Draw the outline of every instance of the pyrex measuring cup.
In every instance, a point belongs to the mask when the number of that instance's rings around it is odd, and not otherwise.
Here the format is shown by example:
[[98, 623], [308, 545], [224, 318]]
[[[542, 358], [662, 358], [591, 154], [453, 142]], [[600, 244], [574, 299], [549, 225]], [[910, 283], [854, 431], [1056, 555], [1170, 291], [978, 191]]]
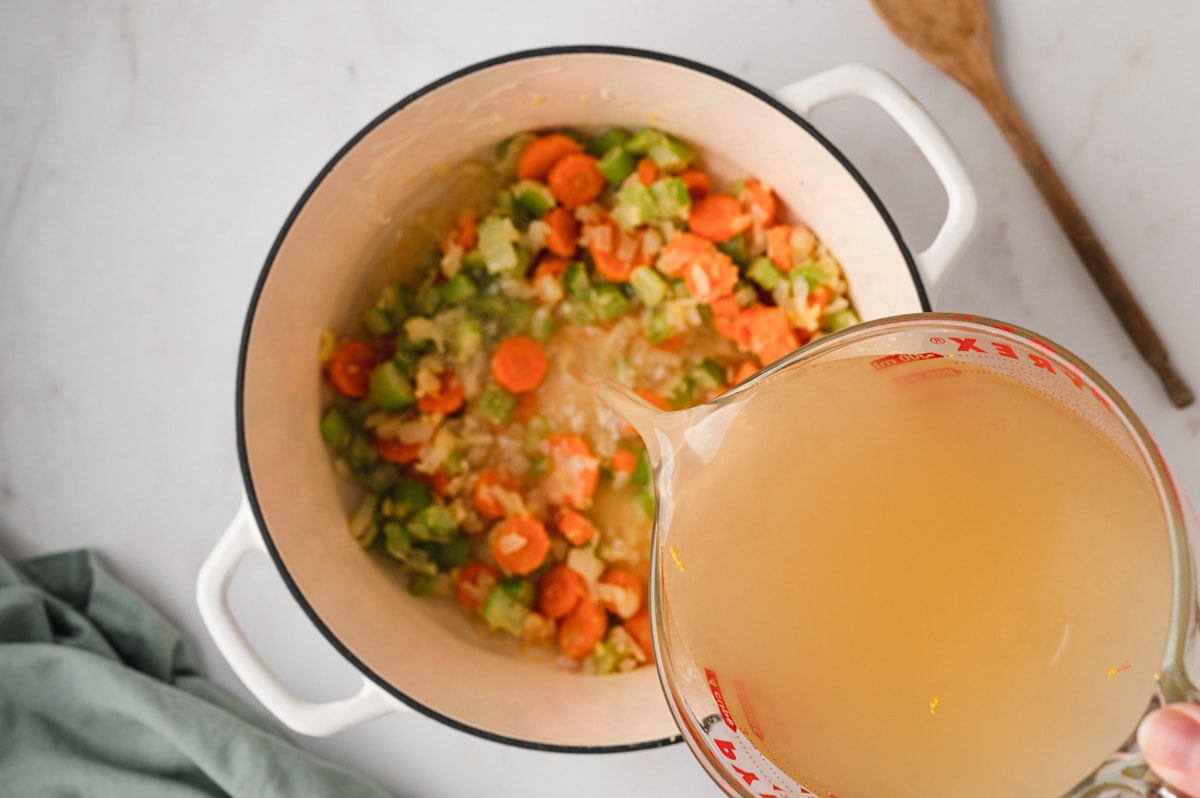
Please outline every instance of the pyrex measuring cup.
[[[981, 318], [923, 313], [866, 323], [816, 341], [707, 405], [683, 413], [661, 414], [619, 398], [612, 403], [637, 426], [655, 458], [659, 498], [651, 593], [660, 679], [686, 741], [708, 772], [730, 796], [905, 795], [904, 785], [924, 780], [924, 795], [1171, 796], [1138, 752], [1133, 732], [1144, 713], [1164, 703], [1195, 699], [1197, 620], [1195, 534], [1200, 524], [1144, 427], [1117, 393], [1076, 356], [1023, 330]], [[1100, 446], [1082, 460], [1111, 460], [1115, 467], [1078, 497], [1060, 500], [1046, 535], [1011, 528], [980, 542], [987, 551], [944, 557], [931, 578], [940, 580], [968, 560], [983, 568], [946, 588], [950, 593], [893, 621], [904, 632], [885, 648], [866, 646], [871, 660], [849, 686], [836, 669], [815, 667], [840, 655], [831, 644], [793, 640], [809, 608], [832, 601], [831, 618], [891, 576], [887, 569], [922, 570], [902, 562], [930, 516], [954, 500], [953, 440], [971, 425], [991, 430], [969, 457], [989, 463], [988, 442], [1012, 437], [1044, 418], [1067, 418]], [[846, 372], [830, 385], [854, 387], [830, 400], [871, 409], [863, 391], [892, 390], [896, 395], [845, 432], [862, 463], [892, 456], [895, 470], [945, 467], [949, 473], [914, 484], [923, 495], [911, 502], [888, 492], [888, 473], [866, 479], [840, 511], [848, 518], [836, 535], [866, 533], [854, 517], [888, 518], [889, 538], [851, 550], [840, 573], [821, 573], [811, 561], [765, 571], [762, 581], [732, 567], [756, 531], [753, 526], [722, 537], [739, 516], [718, 513], [724, 500], [750, 513], [757, 489], [715, 500], [722, 487], [706, 480], [731, 436], [757, 434], [768, 446], [789, 446], [786, 404], [778, 402], [781, 385], [793, 392], [797, 411], [813, 416], [813, 402], [794, 375], [834, 367]], [[1016, 507], [1055, 498], [1055, 472], [1028, 484], [1020, 481], [1074, 445], [1057, 426], [1026, 461], [968, 473], [1000, 493], [1018, 487], [1004, 502]], [[1114, 523], [1106, 538], [1051, 539], [1055, 524], [1102, 506], [1126, 487], [1145, 498], [1150, 524]], [[824, 673], [804, 703], [787, 703], [747, 674], [731, 672], [716, 656], [732, 646], [754, 647], [756, 666], [782, 668], [797, 680]], [[986, 771], [964, 792], [945, 792], [936, 772], [963, 764], [956, 753], [979, 729], [995, 735], [993, 714], [1009, 713], [1009, 736], [986, 740], [979, 769], [1012, 776], [1013, 787], [998, 788]], [[723, 604], [770, 591], [800, 600], [723, 625], [715, 622]], [[782, 752], [797, 739], [809, 739], [815, 751], [852, 753], [854, 767], [876, 772], [870, 789], [861, 778], [830, 777], [836, 756], [808, 758], [803, 743], [786, 758]], [[871, 626], [874, 609], [845, 613], [844, 645], [896, 631]], [[911, 418], [923, 436], [911, 452], [883, 452], [891, 432]], [[1031, 577], [1018, 572], [1034, 560], [1006, 563], [1010, 537], [1029, 537], [1039, 568]], [[972, 582], [1009, 566], [1030, 583], [980, 592]], [[823, 464], [806, 462], [796, 475], [784, 467], [755, 475], [761, 488], [784, 484]], [[989, 619], [977, 642], [955, 649], [955, 636], [976, 617]], [[894, 674], [912, 661], [928, 663], [911, 675], [918, 692], [905, 696]], [[805, 526], [809, 498], [795, 505], [796, 534], [820, 539], [826, 531]], [[975, 404], [993, 383], [1005, 386], [1000, 406]], [[695, 567], [708, 549], [724, 561], [704, 572]], [[887, 603], [915, 600], [901, 588], [875, 606], [881, 615]], [[759, 415], [743, 413], [758, 396], [775, 396]], [[764, 625], [764, 635], [728, 633], [740, 623]], [[745, 457], [725, 473], [756, 469], [755, 460]], [[852, 472], [853, 457], [833, 458], [831, 467]], [[895, 506], [894, 516], [873, 514], [873, 502]], [[700, 605], [712, 624], [682, 611]], [[885, 755], [901, 741], [909, 745], [898, 758]], [[741, 581], [723, 582], [723, 569], [742, 574]], [[1090, 663], [1076, 677], [1064, 663]], [[1050, 765], [1033, 767], [1031, 750]], [[698, 520], [696, 507], [714, 508]], [[703, 606], [684, 596], [706, 596]], [[1125, 573], [1143, 574], [1125, 585]]]

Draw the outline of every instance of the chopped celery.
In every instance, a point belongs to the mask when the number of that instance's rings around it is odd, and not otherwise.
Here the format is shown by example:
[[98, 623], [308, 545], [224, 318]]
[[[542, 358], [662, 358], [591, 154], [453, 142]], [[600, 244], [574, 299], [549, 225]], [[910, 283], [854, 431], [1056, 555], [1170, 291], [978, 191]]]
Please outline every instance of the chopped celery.
[[412, 539], [408, 532], [400, 522], [392, 520], [384, 523], [381, 530], [384, 535], [384, 546], [387, 553], [397, 559], [404, 560], [412, 553]]
[[621, 229], [628, 232], [658, 216], [654, 198], [648, 188], [637, 181], [632, 181], [627, 185], [621, 188], [616, 197], [616, 203], [611, 212], [612, 219], [616, 222]]
[[672, 337], [675, 331], [662, 307], [655, 307], [648, 313], [644, 313], [642, 318], [644, 334], [651, 343], [658, 344]]
[[463, 303], [477, 293], [477, 288], [469, 276], [460, 272], [439, 287], [444, 301], [448, 304], [454, 305]]
[[340, 448], [349, 441], [350, 433], [349, 422], [337, 407], [331, 405], [321, 419], [319, 428], [322, 439], [331, 446]]
[[746, 266], [749, 262], [749, 254], [745, 234], [740, 234], [717, 244], [717, 248], [731, 259], [734, 263], [740, 267]]
[[683, 210], [690, 207], [691, 201], [685, 182], [677, 177], [670, 176], [658, 179], [648, 187], [655, 204], [658, 218], [668, 220], [681, 217]]
[[450, 343], [450, 351], [459, 362], [465, 361], [481, 351], [483, 344], [482, 328], [479, 322], [472, 318], [467, 318], [454, 329]]
[[515, 270], [520, 262], [514, 244], [521, 238], [511, 219], [490, 214], [478, 225], [478, 249], [485, 262], [489, 273], [496, 274]]
[[627, 151], [635, 155], [643, 155], [647, 154], [651, 146], [661, 141], [665, 138], [665, 134], [658, 130], [653, 128], [647, 128], [640, 131], [625, 142], [624, 146]]
[[481, 614], [486, 623], [492, 628], [506, 631], [516, 636], [521, 636], [524, 628], [524, 623], [530, 612], [529, 608], [518, 601], [498, 584], [488, 595], [481, 609]]
[[375, 367], [369, 375], [369, 387], [371, 399], [382, 408], [386, 410], [402, 410], [413, 406], [416, 402], [411, 381], [400, 370], [395, 361], [389, 360]]
[[764, 289], [769, 291], [774, 289], [784, 275], [768, 257], [758, 257], [751, 264], [746, 273], [748, 277]]
[[386, 310], [380, 307], [373, 307], [365, 311], [361, 319], [362, 324], [369, 334], [377, 337], [385, 335], [393, 331], [394, 325], [391, 314]]
[[550, 426], [546, 419], [539, 415], [535, 415], [526, 422], [522, 440], [522, 451], [527, 455], [532, 455], [537, 452], [542, 441], [546, 440], [550, 432]]
[[810, 259], [790, 273], [793, 279], [802, 277], [808, 285], [808, 291], [794, 290], [798, 294], [808, 292], [822, 285], [826, 285], [833, 282], [837, 276], [836, 272], [829, 264]]
[[637, 505], [644, 515], [648, 518], [653, 518], [655, 513], [655, 498], [652, 486], [646, 486], [637, 492], [634, 498]]
[[630, 273], [630, 284], [636, 295], [646, 307], [654, 307], [661, 303], [667, 297], [668, 285], [661, 275], [654, 269], [648, 266], [639, 266]]
[[391, 510], [390, 514], [393, 518], [404, 520], [414, 513], [424, 509], [432, 504], [433, 500], [432, 492], [428, 486], [421, 482], [411, 478], [403, 477], [392, 486], [388, 496]]
[[620, 660], [620, 655], [615, 644], [610, 641], [602, 641], [596, 645], [590, 655], [590, 671], [599, 675], [611, 674], [615, 671]]
[[652, 480], [652, 468], [648, 453], [644, 448], [639, 454], [634, 470], [631, 476], [631, 481], [635, 484], [643, 486], [647, 486], [651, 484]]
[[568, 295], [576, 299], [586, 299], [590, 296], [592, 288], [591, 283], [588, 277], [587, 270], [583, 263], [578, 261], [572, 261], [564, 273], [563, 283]]
[[460, 261], [460, 268], [464, 271], [474, 273], [486, 273], [486, 262], [477, 249], [472, 249], [464, 253]]
[[694, 399], [695, 386], [690, 378], [685, 375], [675, 384], [666, 398], [668, 403], [675, 409], [682, 409], [690, 405]]
[[411, 575], [408, 586], [409, 592], [417, 596], [425, 596], [434, 593], [437, 589], [441, 581], [437, 574], [425, 573], [415, 573]]
[[441, 469], [448, 476], [452, 477], [461, 474], [465, 468], [465, 464], [463, 456], [461, 452], [456, 449], [450, 452], [442, 465]]
[[468, 561], [472, 542], [470, 537], [463, 535], [459, 535], [451, 540], [438, 546], [435, 552], [435, 561], [439, 568], [444, 571], [463, 566]]
[[434, 502], [416, 513], [408, 522], [407, 530], [415, 540], [442, 542], [450, 540], [458, 531], [458, 524], [446, 506], [438, 502]]
[[740, 179], [732, 183], [726, 193], [736, 199], [745, 191], [745, 181]]
[[637, 370], [631, 361], [625, 358], [616, 358], [610, 362], [611, 374], [611, 378], [617, 382], [624, 385], [632, 385], [637, 376]]
[[609, 152], [614, 148], [623, 146], [630, 138], [629, 132], [623, 129], [614, 127], [604, 131], [593, 139], [589, 144], [587, 148], [592, 155], [599, 157]]
[[860, 320], [855, 311], [849, 308], [845, 308], [825, 315], [822, 319], [822, 329], [828, 332], [833, 332], [859, 323]]
[[521, 152], [531, 142], [537, 137], [534, 133], [526, 131], [515, 135], [503, 141], [497, 146], [496, 155], [497, 164], [495, 168], [498, 173], [505, 176], [515, 174], [517, 162]]
[[518, 400], [510, 393], [494, 384], [489, 384], [475, 401], [474, 410], [493, 423], [502, 426], [507, 425], [515, 412]]
[[688, 369], [688, 377], [695, 386], [703, 390], [719, 390], [725, 386], [725, 369], [718, 363], [710, 359], [706, 359]]
[[465, 303], [467, 310], [471, 313], [483, 319], [495, 319], [501, 317], [507, 308], [507, 304], [502, 297], [489, 295], [485, 296], [481, 295], [472, 298]]
[[597, 319], [596, 313], [588, 302], [580, 300], [569, 300], [561, 304], [562, 312], [569, 323], [576, 325], [586, 325], [595, 323]]
[[745, 280], [739, 280], [735, 286], [733, 297], [739, 308], [745, 308], [754, 304], [758, 301], [759, 291], [757, 287], [749, 281]]
[[531, 606], [536, 596], [536, 588], [534, 582], [530, 579], [514, 576], [506, 576], [499, 581], [497, 587], [502, 590], [518, 602], [526, 606]]
[[430, 544], [418, 544], [413, 545], [411, 550], [402, 560], [405, 569], [412, 573], [419, 574], [437, 574], [437, 568], [429, 549]]
[[608, 321], [623, 315], [628, 308], [629, 303], [623, 292], [615, 285], [606, 283], [597, 286], [593, 293], [592, 300], [592, 305], [600, 321]]
[[540, 218], [552, 208], [556, 203], [555, 197], [549, 188], [543, 183], [532, 180], [522, 180], [513, 186], [511, 190], [516, 203], [535, 218]]
[[546, 307], [538, 307], [534, 312], [529, 321], [529, 331], [532, 336], [541, 343], [545, 343], [550, 337], [554, 328], [554, 320], [553, 315], [550, 309]]
[[348, 525], [351, 535], [361, 543], [365, 537], [369, 535], [373, 538], [378, 531], [378, 526], [375, 522], [376, 513], [379, 503], [379, 497], [373, 494], [367, 494], [362, 499], [349, 519]]
[[634, 156], [619, 146], [612, 148], [604, 153], [597, 162], [597, 168], [603, 176], [609, 185], [616, 186], [624, 182], [636, 169], [636, 162]]
[[549, 474], [550, 470], [550, 464], [549, 457], [545, 455], [540, 455], [531, 461], [527, 472], [529, 476], [537, 477]]
[[359, 434], [353, 434], [345, 452], [345, 458], [348, 465], [356, 472], [361, 472], [370, 468], [378, 459], [378, 453], [375, 447], [363, 436]]
[[513, 300], [506, 309], [501, 320], [503, 328], [510, 334], [517, 334], [526, 332], [535, 307], [531, 301], [525, 300]]
[[431, 283], [421, 288], [416, 295], [415, 300], [415, 310], [422, 315], [431, 316], [439, 309], [442, 303], [442, 294], [438, 286]]
[[676, 172], [681, 171], [689, 165], [695, 158], [695, 153], [689, 146], [664, 134], [662, 138], [652, 143], [645, 154], [662, 170], [668, 172]]
[[384, 493], [390, 489], [398, 478], [398, 472], [393, 464], [386, 462], [378, 462], [368, 471], [360, 475], [360, 480], [367, 489], [374, 493]]

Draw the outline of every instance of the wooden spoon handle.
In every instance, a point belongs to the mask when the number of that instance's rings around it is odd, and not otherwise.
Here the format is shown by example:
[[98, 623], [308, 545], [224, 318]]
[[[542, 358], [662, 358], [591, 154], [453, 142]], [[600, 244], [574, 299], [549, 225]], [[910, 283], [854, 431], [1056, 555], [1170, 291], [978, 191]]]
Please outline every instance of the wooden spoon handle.
[[975, 87], [975, 92], [1029, 173], [1085, 266], [1141, 355], [1158, 375], [1175, 407], [1184, 407], [1194, 402], [1194, 393], [1172, 366], [1165, 346], [1083, 214], [1006, 92], [998, 81], [987, 87]]

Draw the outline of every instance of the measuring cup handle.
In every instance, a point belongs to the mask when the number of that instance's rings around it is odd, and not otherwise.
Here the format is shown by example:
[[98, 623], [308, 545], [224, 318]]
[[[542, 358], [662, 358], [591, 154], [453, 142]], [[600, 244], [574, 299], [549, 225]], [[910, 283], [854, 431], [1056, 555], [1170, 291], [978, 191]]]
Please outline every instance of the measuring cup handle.
[[946, 216], [933, 242], [925, 249], [913, 255], [931, 297], [936, 297], [952, 267], [959, 259], [977, 232], [979, 217], [977, 196], [966, 170], [953, 146], [935, 121], [908, 91], [881, 70], [860, 64], [846, 64], [786, 86], [774, 92], [779, 99], [805, 118], [818, 106], [837, 99], [855, 97], [872, 101], [892, 118], [914, 143], [930, 164], [947, 194], [948, 204]]
[[322, 703], [310, 702], [296, 695], [273, 673], [250, 644], [233, 615], [228, 604], [228, 588], [243, 558], [254, 551], [267, 552], [247, 500], [243, 497], [242, 503], [232, 522], [202, 565], [198, 575], [196, 596], [201, 617], [214, 642], [239, 678], [266, 709], [292, 730], [309, 736], [327, 736], [387, 713], [407, 708], [366, 677], [355, 694], [345, 699]]

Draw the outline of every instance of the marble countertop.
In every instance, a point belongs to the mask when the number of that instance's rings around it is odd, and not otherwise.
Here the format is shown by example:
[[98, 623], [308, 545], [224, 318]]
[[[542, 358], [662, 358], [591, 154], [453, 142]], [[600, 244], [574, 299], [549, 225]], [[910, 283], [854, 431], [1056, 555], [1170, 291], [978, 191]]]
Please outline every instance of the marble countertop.
[[[1187, 491], [1200, 499], [1200, 405], [1175, 409], [1120, 328], [1007, 146], [975, 99], [893, 39], [863, 0], [808, 0], [673, 4], [623, 0], [403, 3], [357, 0], [300, 4], [271, 0], [249, 4], [74, 3], [18, 1], [0, 4], [0, 551], [14, 560], [70, 547], [89, 546], [187, 632], [214, 680], [253, 702], [211, 643], [192, 599], [197, 569], [238, 507], [242, 490], [234, 433], [234, 376], [244, 312], [267, 250], [299, 194], [331, 155], [357, 130], [395, 100], [452, 70], [500, 53], [557, 43], [619, 44], [661, 50], [711, 64], [768, 89], [847, 61], [871, 63], [893, 74], [929, 109], [961, 151], [981, 198], [982, 230], [936, 302], [938, 309], [981, 313], [1032, 328], [1075, 351], [1118, 387], [1150, 428]], [[1200, 6], [1187, 0], [1132, 4], [1113, 0], [1010, 0], [993, 4], [998, 60], [1015, 99], [1165, 339], [1180, 373], [1200, 389], [1200, 258], [1200, 80]], [[602, 756], [539, 753], [492, 744], [412, 714], [389, 716], [328, 739], [298, 739], [299, 744], [405, 795], [718, 795], [684, 747]], [[238, 573], [230, 599], [250, 638], [293, 689], [314, 700], [340, 697], [355, 685], [355, 674], [306, 621], [266, 558], [254, 558]], [[930, 171], [897, 129], [866, 103], [846, 102], [820, 109], [813, 121], [861, 168], [916, 248], [930, 240], [946, 203]]]

